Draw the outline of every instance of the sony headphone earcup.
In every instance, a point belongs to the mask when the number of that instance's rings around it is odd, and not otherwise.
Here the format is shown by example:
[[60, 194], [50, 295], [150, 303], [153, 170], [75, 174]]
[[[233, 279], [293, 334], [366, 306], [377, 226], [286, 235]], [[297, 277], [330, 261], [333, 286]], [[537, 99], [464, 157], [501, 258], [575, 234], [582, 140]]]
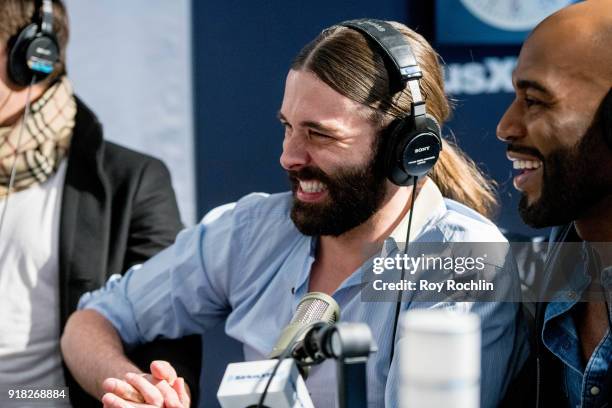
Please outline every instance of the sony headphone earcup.
[[36, 75], [36, 84], [46, 78], [53, 70], [55, 64], [59, 58], [59, 48], [57, 40], [54, 36], [48, 34], [40, 33], [37, 24], [30, 24], [19, 33], [14, 41], [9, 41], [10, 51], [8, 54], [7, 69], [10, 80], [16, 85], [24, 87], [29, 86], [32, 82], [33, 75]]
[[612, 149], [612, 87], [604, 99], [601, 105], [600, 110], [601, 119], [602, 123], [603, 137], [610, 149]]
[[28, 48], [32, 40], [36, 35], [38, 28], [36, 24], [31, 24], [26, 27], [16, 36], [14, 40], [9, 41], [10, 52], [8, 54], [8, 74], [11, 81], [18, 86], [25, 86], [29, 85], [33, 74], [27, 65], [26, 57]]
[[431, 170], [437, 161], [442, 148], [441, 131], [438, 122], [430, 115], [425, 115], [417, 125], [411, 118], [396, 121], [390, 131], [387, 159], [387, 176], [390, 181], [399, 186], [407, 186], [413, 184], [413, 177], [423, 177]]

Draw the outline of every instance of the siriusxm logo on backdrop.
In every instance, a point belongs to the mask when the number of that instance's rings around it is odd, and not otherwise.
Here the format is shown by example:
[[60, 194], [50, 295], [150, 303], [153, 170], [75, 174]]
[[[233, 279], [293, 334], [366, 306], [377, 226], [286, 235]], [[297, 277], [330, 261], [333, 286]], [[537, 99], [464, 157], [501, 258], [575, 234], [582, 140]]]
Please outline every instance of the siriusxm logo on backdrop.
[[494, 57], [484, 58], [481, 62], [455, 63], [451, 63], [445, 66], [444, 69], [446, 92], [453, 95], [462, 94], [485, 94], [505, 92], [513, 92], [512, 81], [512, 72], [516, 64], [517, 57], [508, 57], [500, 58]]

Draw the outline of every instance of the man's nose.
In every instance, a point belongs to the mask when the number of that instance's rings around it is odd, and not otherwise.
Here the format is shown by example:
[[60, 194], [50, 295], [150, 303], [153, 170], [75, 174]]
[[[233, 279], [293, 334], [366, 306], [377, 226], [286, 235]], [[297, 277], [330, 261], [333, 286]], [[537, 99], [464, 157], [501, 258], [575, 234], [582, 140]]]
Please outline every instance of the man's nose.
[[497, 127], [496, 132], [497, 138], [502, 141], [509, 143], [522, 138], [525, 136], [526, 132], [524, 124], [522, 120], [522, 113], [518, 103], [515, 99], [510, 105], [500, 120]]
[[305, 142], [299, 135], [294, 132], [294, 133], [285, 136], [283, 143], [283, 151], [280, 157], [281, 166], [286, 170], [297, 170], [302, 167], [308, 165], [311, 159]]

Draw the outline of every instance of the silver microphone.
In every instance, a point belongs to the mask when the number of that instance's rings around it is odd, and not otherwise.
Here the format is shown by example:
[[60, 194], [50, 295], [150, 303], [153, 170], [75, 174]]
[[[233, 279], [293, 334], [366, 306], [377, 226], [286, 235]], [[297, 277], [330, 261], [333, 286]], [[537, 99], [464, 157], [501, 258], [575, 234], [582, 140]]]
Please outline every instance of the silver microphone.
[[289, 325], [285, 327], [280, 337], [269, 356], [271, 359], [279, 357], [286, 349], [303, 340], [306, 333], [306, 328], [318, 322], [324, 322], [332, 325], [338, 321], [340, 316], [340, 309], [336, 301], [330, 296], [324, 293], [318, 292], [312, 292], [306, 294], [299, 303], [295, 314]]

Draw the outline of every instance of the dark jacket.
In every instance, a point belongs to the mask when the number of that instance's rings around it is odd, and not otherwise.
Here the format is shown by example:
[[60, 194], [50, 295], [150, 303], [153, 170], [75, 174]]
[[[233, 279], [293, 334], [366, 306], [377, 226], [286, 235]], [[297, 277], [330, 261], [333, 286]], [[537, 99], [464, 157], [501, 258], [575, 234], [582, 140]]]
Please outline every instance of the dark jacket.
[[[174, 242], [175, 237], [182, 227], [168, 170], [161, 161], [103, 140], [101, 125], [94, 114], [77, 98], [76, 122], [71, 143], [61, 205], [59, 246], [61, 321], [62, 332], [70, 313], [74, 312], [81, 294], [101, 287], [112, 274], [122, 274], [132, 266], [143, 262]], [[197, 388], [200, 365], [200, 336], [190, 336], [179, 340], [155, 342], [135, 351], [133, 357], [142, 369], [148, 371], [148, 364], [151, 360], [160, 358], [168, 360], [174, 365], [180, 375], [186, 378], [192, 390]], [[78, 386], [66, 368], [64, 368], [72, 404], [77, 408], [101, 406]]]
[[[528, 316], [532, 323], [530, 339], [531, 347], [531, 354], [520, 373], [509, 389], [501, 407], [534, 407], [538, 408], [559, 407], [565, 407], [569, 405], [563, 389], [563, 372], [564, 368], [562, 362], [547, 349], [542, 340], [545, 312], [548, 302], [537, 302], [535, 306], [535, 315]], [[581, 242], [572, 224], [564, 226], [553, 228], [550, 238], [550, 243], [543, 272], [544, 277], [541, 281], [541, 286], [536, 289], [542, 299], [545, 293], [551, 293], [551, 286], [554, 281], [554, 275], [558, 270], [561, 264], [569, 265], [568, 261], [562, 258], [567, 251], [561, 251], [561, 244], [565, 242]], [[612, 375], [609, 373], [607, 381], [608, 387], [612, 387]]]

